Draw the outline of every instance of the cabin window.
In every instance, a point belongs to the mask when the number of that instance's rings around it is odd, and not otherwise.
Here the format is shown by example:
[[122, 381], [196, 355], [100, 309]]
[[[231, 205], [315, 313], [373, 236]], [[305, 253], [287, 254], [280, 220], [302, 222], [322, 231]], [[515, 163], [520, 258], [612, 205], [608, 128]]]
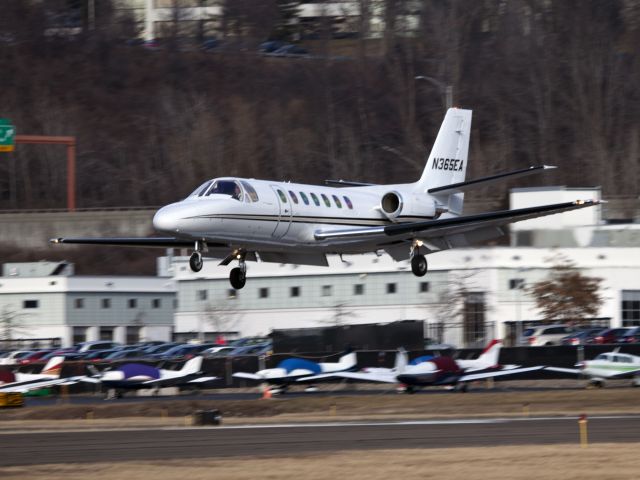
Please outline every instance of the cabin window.
[[287, 203], [287, 198], [284, 193], [280, 190], [278, 188], [277, 192], [280, 199], [282, 203]]
[[299, 192], [303, 202], [304, 202], [305, 205], [309, 205], [309, 201], [307, 195], [303, 192]]
[[338, 208], [342, 208], [342, 204], [340, 200], [336, 195], [332, 195], [332, 197], [335, 203]]
[[293, 191], [289, 191], [289, 194], [293, 202], [293, 203], [298, 204], [299, 202], [299, 201], [296, 195]]
[[311, 195], [313, 201], [316, 206], [320, 206], [320, 203], [318, 198], [315, 193], [311, 193], [310, 195]]
[[247, 199], [252, 202], [258, 202], [259, 199], [256, 191], [251, 184], [245, 181], [241, 181], [241, 183], [245, 190]]
[[346, 204], [349, 209], [353, 209], [353, 205], [351, 201], [347, 196], [343, 196], [343, 198]]
[[326, 206], [327, 207], [331, 207], [331, 204], [328, 198], [325, 194], [321, 194], [321, 196]]

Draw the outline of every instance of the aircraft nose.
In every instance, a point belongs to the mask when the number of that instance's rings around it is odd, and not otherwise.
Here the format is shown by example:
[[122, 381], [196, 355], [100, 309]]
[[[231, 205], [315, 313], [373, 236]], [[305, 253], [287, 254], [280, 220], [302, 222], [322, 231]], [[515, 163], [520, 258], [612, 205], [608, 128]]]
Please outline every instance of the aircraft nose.
[[156, 230], [161, 231], [172, 232], [177, 230], [177, 223], [178, 218], [176, 217], [175, 210], [170, 206], [166, 206], [157, 211], [153, 219], [153, 225]]

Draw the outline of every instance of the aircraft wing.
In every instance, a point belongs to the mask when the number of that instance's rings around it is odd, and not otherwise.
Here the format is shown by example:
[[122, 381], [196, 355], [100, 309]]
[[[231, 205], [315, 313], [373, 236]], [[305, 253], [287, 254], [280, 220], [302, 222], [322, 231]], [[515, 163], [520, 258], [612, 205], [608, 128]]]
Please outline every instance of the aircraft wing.
[[331, 378], [343, 378], [374, 382], [393, 383], [398, 383], [397, 377], [395, 372], [348, 372], [337, 372], [304, 377], [297, 380], [298, 381], [310, 381]]
[[544, 368], [544, 366], [535, 366], [533, 367], [529, 367], [517, 368], [505, 370], [500, 370], [488, 372], [471, 374], [461, 376], [458, 381], [462, 382], [473, 381], [482, 379], [493, 378], [501, 376], [511, 375], [528, 372], [540, 370]]
[[214, 376], [203, 376], [205, 377], [200, 377], [193, 379], [186, 383], [202, 383], [216, 380], [220, 379], [220, 377]]
[[241, 378], [259, 381], [267, 381], [264, 377], [259, 375], [246, 372], [237, 372], [232, 374], [232, 376], [237, 378]]
[[[173, 248], [194, 248], [195, 240], [186, 239], [171, 237], [62, 237], [49, 239], [51, 244], [74, 244], [99, 245], [142, 247]], [[224, 244], [219, 244], [207, 242], [207, 248], [224, 248], [228, 251], [228, 246]]]
[[563, 373], [572, 374], [577, 375], [583, 373], [583, 371], [579, 369], [575, 369], [559, 367], [547, 366], [543, 368], [546, 370]]
[[578, 201], [483, 213], [479, 214], [416, 222], [401, 223], [389, 225], [352, 229], [317, 230], [314, 235], [317, 240], [350, 239], [365, 238], [369, 237], [376, 240], [387, 239], [391, 241], [418, 236], [424, 238], [448, 237], [454, 235], [462, 234], [482, 229], [499, 227], [514, 222], [584, 208], [596, 205], [601, 202], [592, 200]]
[[0, 386], [0, 393], [26, 393], [30, 391], [37, 390], [48, 387], [66, 384], [67, 385], [78, 383], [71, 377], [69, 378], [64, 378], [35, 381], [26, 383], [24, 382], [17, 382]]

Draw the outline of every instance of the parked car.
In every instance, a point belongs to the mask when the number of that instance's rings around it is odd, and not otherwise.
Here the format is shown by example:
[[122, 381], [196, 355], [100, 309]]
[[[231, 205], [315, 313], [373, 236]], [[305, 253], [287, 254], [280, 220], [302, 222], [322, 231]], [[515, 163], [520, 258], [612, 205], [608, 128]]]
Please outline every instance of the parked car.
[[310, 53], [306, 49], [297, 45], [291, 44], [286, 45], [282, 46], [271, 53], [267, 54], [272, 56], [291, 57], [306, 56]]
[[144, 350], [139, 349], [129, 349], [125, 350], [121, 350], [113, 352], [108, 355], [104, 357], [104, 361], [109, 362], [124, 360], [141, 359], [145, 358]]
[[98, 340], [100, 341], [93, 341], [83, 342], [77, 345], [76, 345], [78, 353], [84, 353], [89, 351], [98, 350], [113, 349], [121, 346], [119, 343], [111, 341], [104, 341]]
[[625, 334], [620, 337], [620, 343], [640, 343], [640, 327], [631, 327]]
[[519, 340], [519, 345], [532, 346], [540, 346], [559, 345], [564, 337], [574, 332], [575, 329], [569, 326], [561, 324], [557, 324], [555, 325], [543, 325], [526, 328]]
[[172, 342], [169, 342], [158, 345], [150, 346], [145, 349], [145, 355], [154, 355], [163, 353], [172, 348], [178, 345], [178, 344]]
[[19, 360], [24, 357], [34, 352], [32, 351], [28, 350], [16, 350], [10, 351], [5, 353], [0, 356], [0, 365], [14, 365], [18, 364]]
[[236, 349], [236, 347], [232, 346], [215, 346], [202, 351], [202, 354], [206, 356], [224, 356], [228, 354], [230, 352]]
[[98, 350], [90, 351], [84, 354], [80, 354], [78, 358], [85, 361], [90, 362], [101, 362], [105, 360], [109, 356], [115, 353], [123, 352], [122, 350], [116, 349], [105, 349], [103, 350]]
[[606, 329], [603, 327], [591, 327], [593, 328], [588, 328], [573, 333], [561, 339], [561, 345], [583, 345], [589, 343], [589, 340], [601, 332]]
[[52, 349], [45, 349], [41, 350], [38, 350], [20, 358], [18, 364], [22, 365], [26, 365], [42, 361], [43, 357], [52, 351]]
[[226, 355], [232, 356], [251, 355], [263, 355], [268, 354], [272, 352], [273, 347], [271, 341], [266, 343], [258, 344], [239, 347], [236, 348]]
[[621, 337], [630, 329], [626, 328], [610, 328], [604, 330], [593, 337], [587, 343], [594, 344], [603, 344], [620, 343], [621, 341]]
[[183, 344], [175, 346], [162, 353], [153, 355], [154, 358], [165, 360], [179, 360], [188, 359], [211, 347], [216, 345], [211, 343], [207, 343], [205, 344]]

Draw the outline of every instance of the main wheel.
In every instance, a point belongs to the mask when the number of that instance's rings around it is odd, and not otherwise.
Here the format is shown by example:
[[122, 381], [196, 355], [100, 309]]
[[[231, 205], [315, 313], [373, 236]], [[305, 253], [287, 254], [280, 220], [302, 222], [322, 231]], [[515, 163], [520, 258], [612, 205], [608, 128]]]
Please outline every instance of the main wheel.
[[237, 267], [231, 270], [229, 278], [232, 287], [237, 290], [241, 289], [245, 286], [246, 280], [246, 276], [245, 272], [243, 272], [241, 268]]
[[411, 265], [412, 271], [414, 275], [420, 277], [424, 276], [427, 272], [428, 268], [427, 261], [424, 255], [418, 254], [411, 257]]
[[194, 252], [193, 252], [190, 258], [189, 263], [190, 267], [193, 272], [198, 272], [202, 269], [203, 265], [203, 261], [201, 252], [196, 251]]

